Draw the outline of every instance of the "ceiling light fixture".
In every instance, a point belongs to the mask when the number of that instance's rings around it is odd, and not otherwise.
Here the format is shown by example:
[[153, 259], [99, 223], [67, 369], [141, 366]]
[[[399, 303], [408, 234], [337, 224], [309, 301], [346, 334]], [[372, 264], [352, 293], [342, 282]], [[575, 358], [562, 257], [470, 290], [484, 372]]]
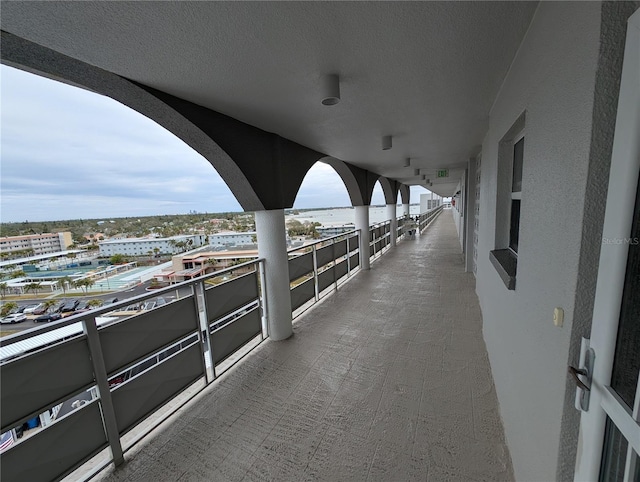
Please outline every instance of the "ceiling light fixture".
[[390, 136], [383, 136], [382, 139], [382, 150], [390, 150], [392, 147], [392, 136], [388, 135]]
[[321, 104], [328, 106], [332, 106], [338, 104], [340, 101], [340, 89], [339, 76], [335, 74], [330, 74], [322, 77], [321, 81], [322, 95], [322, 99]]
[[404, 162], [404, 166], [402, 167], [410, 167], [411, 161], [411, 159], [410, 158], [406, 158]]

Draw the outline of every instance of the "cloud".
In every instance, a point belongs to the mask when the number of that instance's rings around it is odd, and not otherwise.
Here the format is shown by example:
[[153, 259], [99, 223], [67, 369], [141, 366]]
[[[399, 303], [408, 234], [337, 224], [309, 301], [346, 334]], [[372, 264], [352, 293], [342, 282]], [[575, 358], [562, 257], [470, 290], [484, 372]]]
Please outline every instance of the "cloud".
[[[5, 222], [50, 220], [186, 213], [190, 211], [207, 212], [241, 211], [241, 207], [225, 183], [208, 161], [178, 138], [151, 120], [109, 98], [6, 66], [0, 66], [1, 124], [0, 149], [0, 219]], [[316, 163], [305, 178], [297, 197], [294, 207], [303, 208], [347, 206], [351, 204], [345, 187], [337, 173], [328, 164]], [[385, 204], [381, 189], [377, 184], [372, 204]], [[420, 199], [412, 195], [413, 203]]]

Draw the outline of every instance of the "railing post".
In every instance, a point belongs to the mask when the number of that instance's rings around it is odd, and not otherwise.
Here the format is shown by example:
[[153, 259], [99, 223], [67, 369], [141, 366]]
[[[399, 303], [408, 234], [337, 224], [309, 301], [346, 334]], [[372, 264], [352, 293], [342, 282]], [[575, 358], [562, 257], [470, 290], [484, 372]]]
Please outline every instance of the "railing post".
[[[210, 361], [212, 367], [213, 381], [217, 377], [210, 331], [206, 298], [205, 287], [203, 281], [199, 281], [196, 288], [196, 284], [191, 285], [193, 295], [196, 302], [197, 313], [200, 314], [200, 305], [202, 308], [203, 317], [199, 319], [200, 330], [200, 339], [204, 331], [204, 340], [201, 339], [201, 344], [203, 341], [207, 345]], [[206, 384], [210, 383], [209, 377], [206, 368], [206, 362], [204, 367], [205, 379]]]
[[261, 312], [261, 316], [263, 331], [262, 329], [263, 334], [262, 339], [269, 336], [269, 328], [267, 314], [268, 313], [267, 306], [266, 288], [265, 275], [265, 270], [264, 261], [259, 261], [255, 268], [259, 271], [260, 286], [260, 290], [261, 298], [260, 302]]
[[370, 270], [369, 237], [369, 206], [364, 205], [362, 206], [355, 206], [355, 226], [357, 230], [359, 230], [360, 235], [359, 240], [359, 244], [360, 270]]
[[95, 316], [91, 316], [83, 319], [83, 331], [87, 338], [87, 342], [90, 354], [103, 415], [107, 438], [112, 454], [112, 458], [115, 466], [121, 466], [124, 462], [124, 457], [119, 433], [105, 365], [97, 328]]
[[337, 263], [335, 251], [335, 244], [336, 238], [332, 238], [332, 247], [333, 267], [334, 286], [334, 290], [337, 292], [338, 287], [337, 282]]
[[390, 238], [390, 247], [396, 247], [397, 231], [397, 213], [396, 204], [387, 204], [387, 218], [389, 218], [390, 226], [389, 234]]
[[314, 286], [315, 302], [319, 301], [319, 291], [318, 274], [317, 251], [317, 246], [315, 243], [312, 248], [313, 269], [314, 281]]

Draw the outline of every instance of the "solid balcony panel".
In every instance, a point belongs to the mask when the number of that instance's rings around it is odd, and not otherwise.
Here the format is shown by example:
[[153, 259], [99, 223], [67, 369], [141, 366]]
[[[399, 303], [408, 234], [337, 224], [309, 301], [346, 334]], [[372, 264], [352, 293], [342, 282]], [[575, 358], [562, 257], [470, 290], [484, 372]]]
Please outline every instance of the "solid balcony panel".
[[119, 434], [123, 434], [193, 383], [199, 378], [204, 375], [202, 354], [199, 344], [195, 344], [153, 366], [152, 368], [118, 387], [112, 391], [112, 396]]
[[355, 254], [355, 255], [350, 256], [349, 261], [350, 265], [350, 269], [352, 270], [359, 265], [359, 254]]
[[291, 282], [313, 271], [313, 253], [307, 253], [300, 256], [293, 257], [288, 260], [289, 268], [289, 276]]
[[339, 279], [346, 275], [348, 271], [348, 268], [346, 260], [337, 264], [335, 268], [336, 272], [336, 278]]
[[257, 308], [242, 316], [211, 334], [211, 338], [214, 360], [216, 364], [224, 360], [231, 355], [241, 347], [261, 333], [262, 328], [260, 312]]
[[153, 353], [160, 348], [180, 339], [193, 332], [197, 331], [198, 325], [198, 314], [194, 297], [190, 296], [112, 325], [99, 330], [99, 335], [107, 371], [110, 374], [137, 360]]
[[0, 378], [1, 403], [0, 414], [2, 421], [2, 431], [13, 427], [23, 418], [46, 406], [71, 395], [94, 382], [93, 371], [88, 347], [85, 338], [80, 338], [41, 350], [2, 365], [2, 374]]
[[5, 481], [24, 481], [32, 482], [56, 480], [78, 466], [107, 445], [107, 441], [103, 425], [100, 409], [97, 401], [84, 406], [80, 409], [56, 422], [11, 448], [2, 454], [2, 462], [0, 466], [0, 480]]
[[374, 247], [375, 246], [375, 242], [374, 244], [370, 245], [369, 250], [370, 251], [369, 256], [372, 257], [373, 257], [376, 251]]
[[315, 296], [314, 279], [310, 279], [298, 285], [291, 290], [291, 298], [292, 310], [295, 310], [311, 299]]
[[316, 252], [317, 268], [321, 267], [333, 261], [334, 259], [333, 245], [328, 245], [317, 250]]
[[351, 252], [357, 249], [358, 249], [358, 237], [356, 236], [352, 236], [354, 237], [350, 237], [348, 241], [349, 243], [349, 252]]
[[207, 307], [208, 321], [212, 321], [230, 313], [255, 300], [258, 298], [257, 272], [253, 272], [206, 290], [206, 303]]
[[335, 256], [336, 259], [346, 255], [347, 251], [347, 242], [345, 239], [334, 244]]
[[334, 283], [335, 279], [334, 274], [335, 276], [335, 268], [331, 267], [318, 275], [318, 289], [320, 293], [329, 286]]

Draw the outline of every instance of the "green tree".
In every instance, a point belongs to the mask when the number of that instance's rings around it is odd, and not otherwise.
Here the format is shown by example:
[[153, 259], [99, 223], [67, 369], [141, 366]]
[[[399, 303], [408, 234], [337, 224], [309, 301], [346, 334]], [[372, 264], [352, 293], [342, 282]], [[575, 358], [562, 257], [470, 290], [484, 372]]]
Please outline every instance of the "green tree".
[[45, 313], [49, 311], [52, 307], [56, 305], [57, 303], [55, 300], [51, 299], [50, 300], [46, 300], [43, 304], [44, 311]]
[[8, 288], [8, 284], [5, 282], [0, 282], [0, 293], [3, 299], [5, 298]]
[[129, 262], [128, 261], [127, 257], [121, 254], [116, 254], [112, 256], [109, 259], [110, 264], [115, 264], [113, 265], [119, 264], [123, 264], [127, 262]]
[[56, 286], [61, 289], [62, 289], [64, 294], [66, 295], [66, 289], [67, 289], [69, 285], [71, 285], [73, 280], [68, 276], [64, 276], [64, 277], [58, 279], [57, 283], [56, 281]]
[[14, 310], [18, 308], [18, 307], [17, 303], [13, 302], [8, 302], [3, 304], [1, 309], [0, 310], [0, 316], [6, 316], [9, 314]]
[[43, 287], [42, 286], [40, 282], [30, 282], [32, 283], [28, 283], [25, 287], [25, 292], [29, 292], [32, 291], [37, 295], [39, 290]]
[[156, 246], [153, 250], [154, 253], [157, 258], [160, 252], [160, 249], [157, 247]]
[[87, 302], [87, 306], [93, 308], [102, 306], [104, 304], [103, 300], [97, 299], [92, 299]]
[[9, 273], [10, 278], [16, 278], [23, 277], [25, 276], [25, 272], [22, 270], [18, 269], [13, 271]]

